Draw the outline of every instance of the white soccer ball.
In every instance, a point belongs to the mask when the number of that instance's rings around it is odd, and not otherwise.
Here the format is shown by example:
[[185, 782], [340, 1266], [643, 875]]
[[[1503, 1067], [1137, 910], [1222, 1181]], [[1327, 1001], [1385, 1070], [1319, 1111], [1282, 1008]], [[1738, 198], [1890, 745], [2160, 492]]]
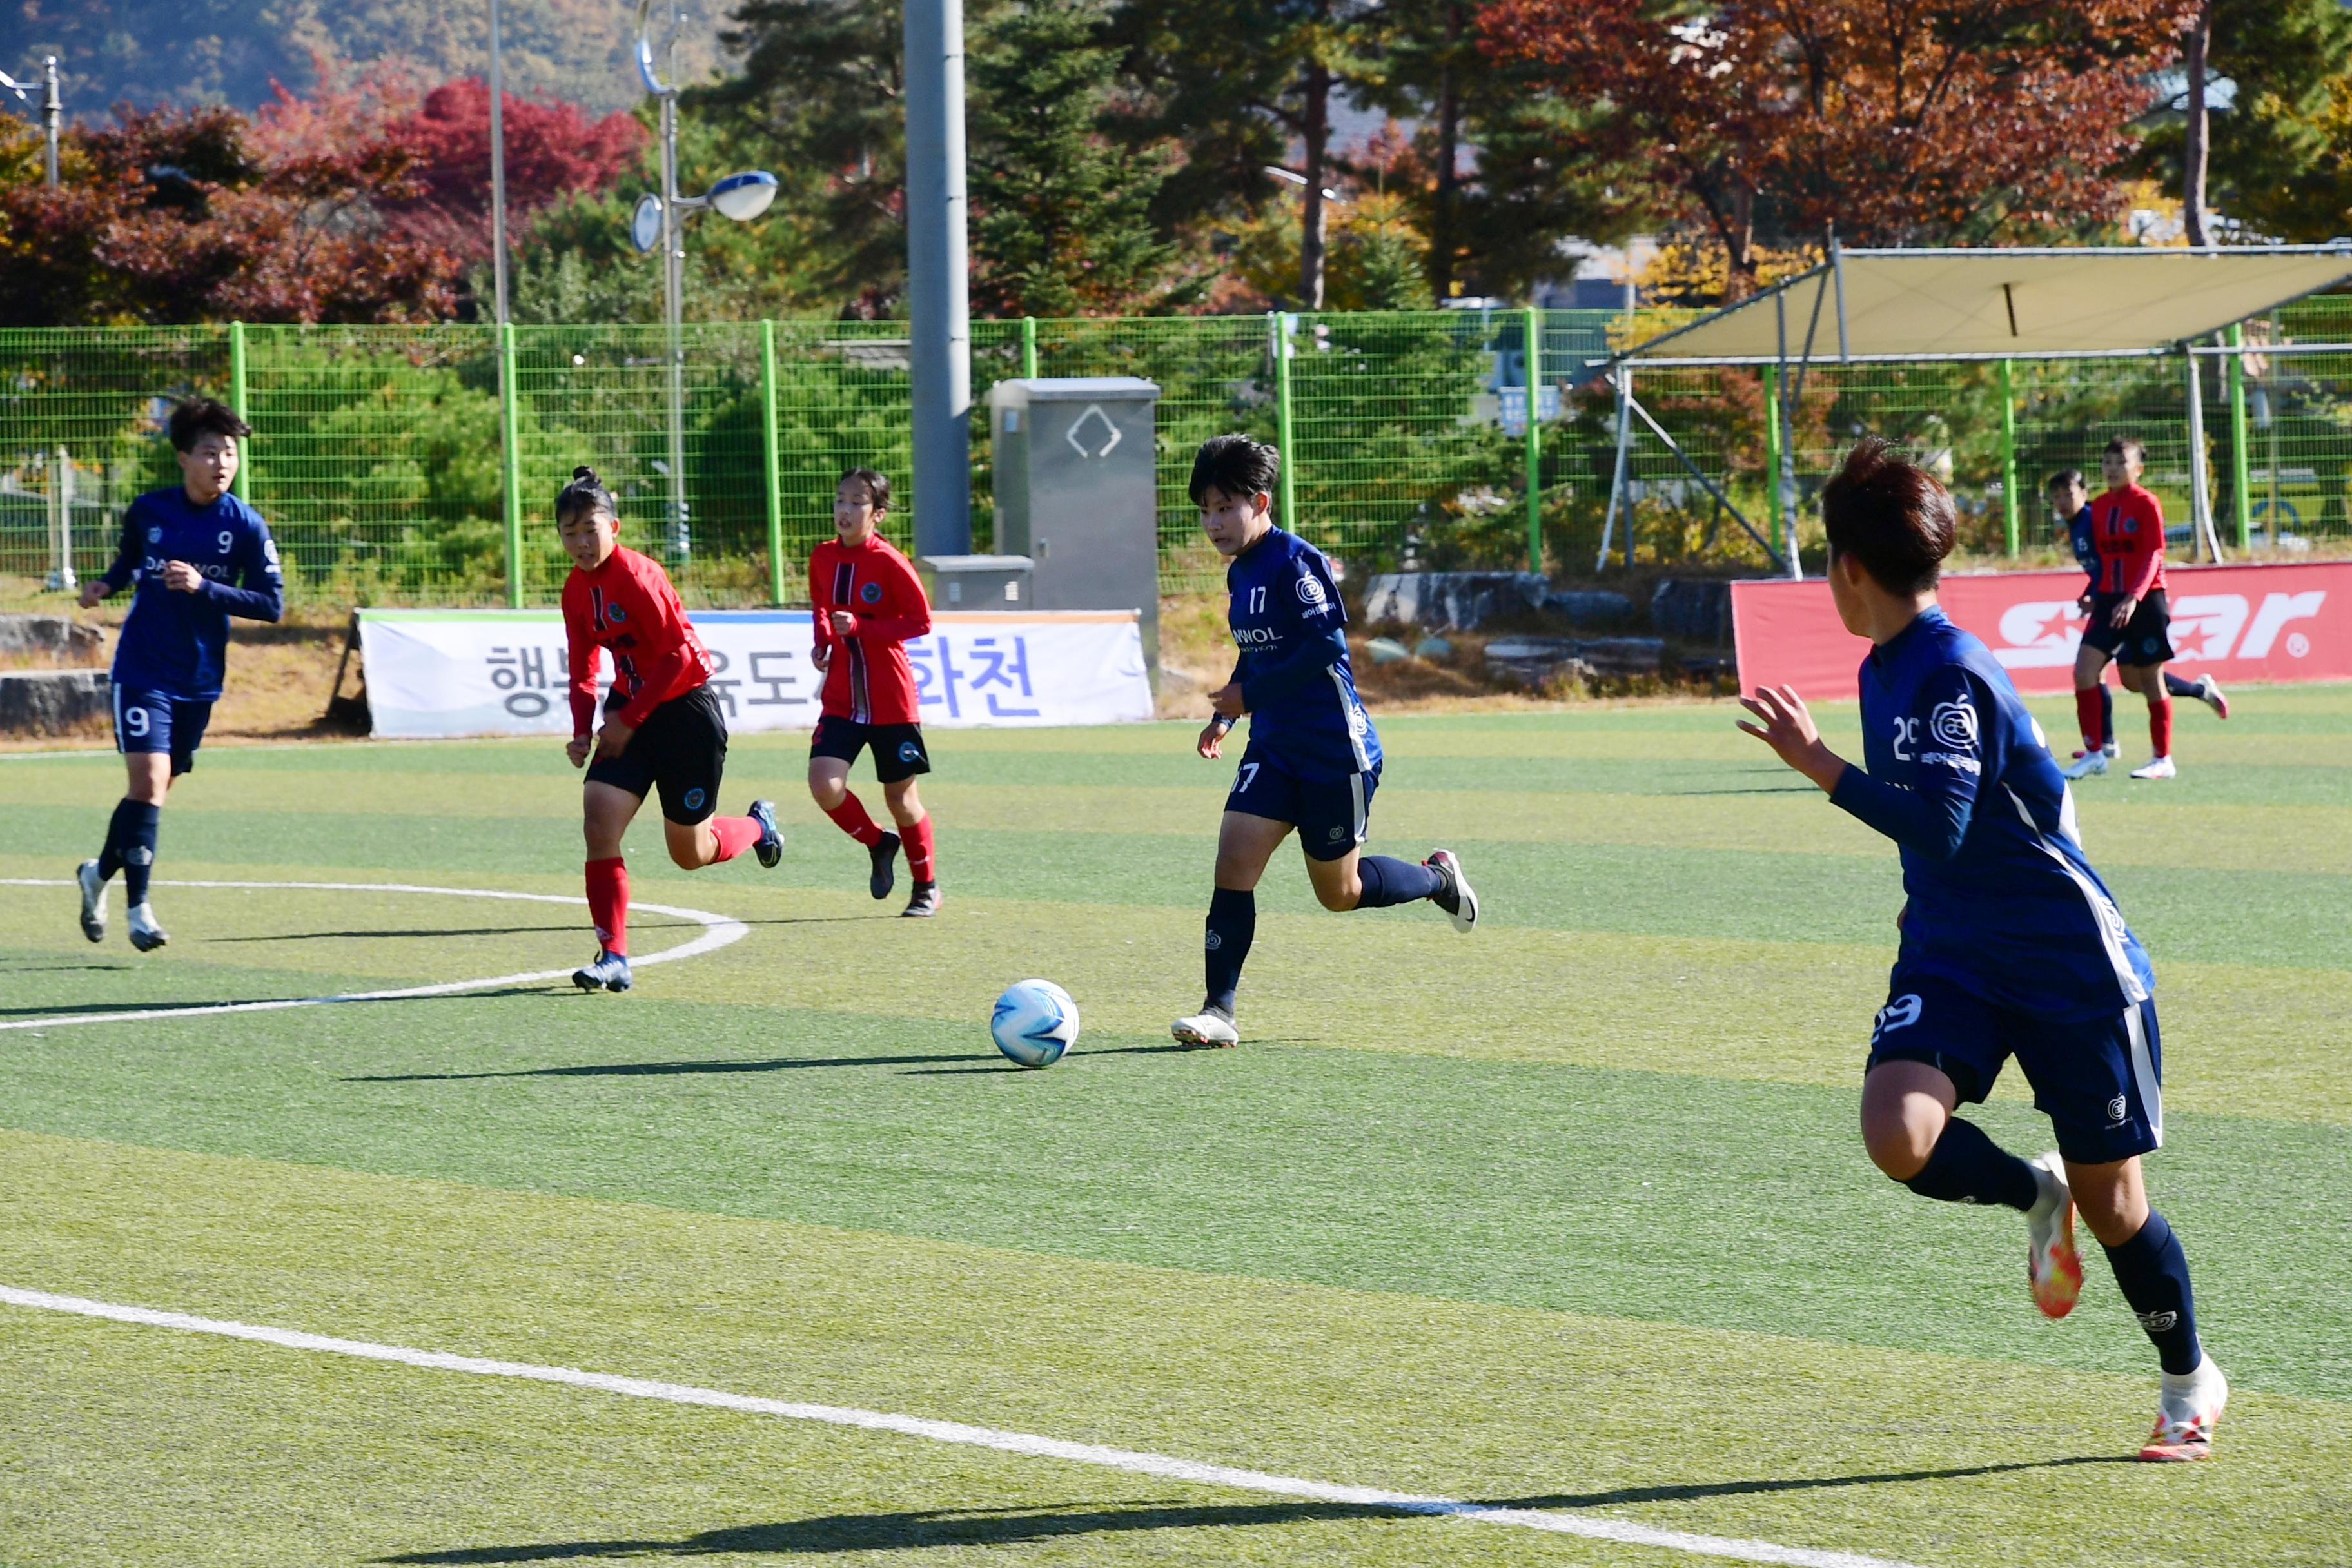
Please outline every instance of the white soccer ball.
[[1076, 1042], [1080, 1028], [1078, 1007], [1066, 990], [1044, 979], [1027, 979], [1009, 986], [995, 1002], [990, 1027], [997, 1047], [1009, 1059], [1025, 1068], [1045, 1068], [1058, 1061]]

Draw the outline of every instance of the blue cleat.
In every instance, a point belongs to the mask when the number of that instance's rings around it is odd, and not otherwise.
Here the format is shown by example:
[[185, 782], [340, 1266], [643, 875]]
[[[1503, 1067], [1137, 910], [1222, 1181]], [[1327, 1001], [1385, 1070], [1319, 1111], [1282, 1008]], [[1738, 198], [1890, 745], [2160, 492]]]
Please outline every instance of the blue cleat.
[[782, 833], [775, 820], [773, 802], [758, 798], [751, 804], [747, 815], [761, 826], [763, 834], [754, 847], [761, 866], [772, 869], [780, 863], [782, 848]]
[[633, 981], [629, 962], [625, 956], [601, 950], [597, 960], [573, 973], [572, 980], [581, 990], [593, 992], [600, 988], [617, 993], [631, 989]]

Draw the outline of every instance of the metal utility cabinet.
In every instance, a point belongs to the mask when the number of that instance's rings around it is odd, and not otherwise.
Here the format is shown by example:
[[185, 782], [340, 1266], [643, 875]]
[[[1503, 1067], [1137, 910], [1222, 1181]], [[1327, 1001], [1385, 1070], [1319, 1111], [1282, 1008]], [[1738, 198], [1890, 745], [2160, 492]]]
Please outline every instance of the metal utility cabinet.
[[1132, 377], [1009, 380], [996, 383], [990, 395], [997, 551], [1031, 559], [1033, 606], [1040, 610], [1133, 610], [1140, 612], [1143, 652], [1155, 689], [1158, 682], [1158, 526], [1156, 491], [1156, 384]]
[[916, 563], [933, 610], [950, 612], [1023, 611], [1034, 608], [1034, 592], [1029, 585], [1033, 563], [1025, 555], [961, 555], [918, 556]]

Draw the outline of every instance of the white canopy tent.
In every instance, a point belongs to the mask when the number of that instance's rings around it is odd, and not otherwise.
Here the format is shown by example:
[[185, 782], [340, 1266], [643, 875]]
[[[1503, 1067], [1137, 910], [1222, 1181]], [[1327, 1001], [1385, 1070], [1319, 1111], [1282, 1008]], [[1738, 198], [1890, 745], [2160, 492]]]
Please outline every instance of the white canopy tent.
[[[2194, 250], [2154, 247], [1842, 249], [1832, 241], [1827, 261], [1733, 305], [1634, 345], [1606, 361], [1606, 374], [1619, 395], [1617, 454], [1601, 554], [1604, 563], [1622, 495], [1633, 423], [1638, 416], [1792, 575], [1796, 560], [1780, 555], [1633, 396], [1633, 373], [1641, 367], [1778, 365], [1783, 428], [1791, 423], [1807, 367], [1823, 358], [1842, 363], [2141, 356], [2183, 353], [2188, 368], [2193, 511], [2200, 535], [2218, 558], [2205, 483], [2198, 363], [2190, 342], [2352, 278], [2352, 244]], [[1783, 447], [1779, 504], [1792, 513], [1795, 498], [1793, 453]]]

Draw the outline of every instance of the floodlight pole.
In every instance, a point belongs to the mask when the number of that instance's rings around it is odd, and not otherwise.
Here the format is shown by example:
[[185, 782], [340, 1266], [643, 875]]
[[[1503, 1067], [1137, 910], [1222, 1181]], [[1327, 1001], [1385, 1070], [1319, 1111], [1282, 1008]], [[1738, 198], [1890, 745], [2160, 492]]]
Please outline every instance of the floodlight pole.
[[[674, 88], [661, 95], [663, 216], [662, 238], [667, 369], [667, 458], [669, 487], [667, 549], [673, 559], [683, 561], [691, 557], [692, 541], [684, 462], [684, 353], [682, 314], [683, 263], [683, 223], [678, 205], [676, 93]], [[674, 75], [675, 36], [673, 32], [669, 61]]]
[[495, 321], [502, 326], [509, 321], [509, 291], [502, 101], [503, 96], [501, 17], [500, 0], [489, 0], [490, 70], [488, 82]]
[[970, 440], [971, 383], [964, 108], [962, 0], [909, 0], [903, 11], [913, 501], [917, 552], [930, 554], [966, 554], [971, 547]]
[[45, 130], [45, 184], [53, 189], [60, 184], [59, 147], [62, 115], [61, 84], [57, 56], [45, 57], [45, 80], [43, 108], [43, 119]]

